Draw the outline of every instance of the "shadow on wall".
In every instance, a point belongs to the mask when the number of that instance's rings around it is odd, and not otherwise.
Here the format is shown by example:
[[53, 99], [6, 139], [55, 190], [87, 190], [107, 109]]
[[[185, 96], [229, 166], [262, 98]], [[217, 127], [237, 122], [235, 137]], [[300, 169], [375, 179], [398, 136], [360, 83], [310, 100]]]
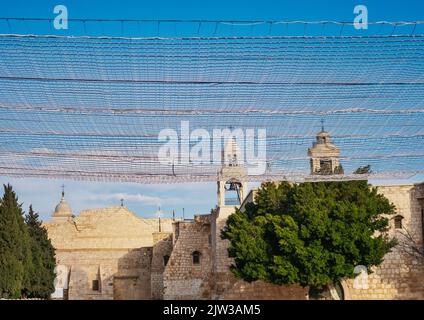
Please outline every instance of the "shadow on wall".
[[152, 255], [153, 247], [143, 247], [141, 248], [131, 250], [118, 260], [118, 270], [113, 279], [113, 298], [116, 300], [146, 300], [151, 298], [151, 269]]

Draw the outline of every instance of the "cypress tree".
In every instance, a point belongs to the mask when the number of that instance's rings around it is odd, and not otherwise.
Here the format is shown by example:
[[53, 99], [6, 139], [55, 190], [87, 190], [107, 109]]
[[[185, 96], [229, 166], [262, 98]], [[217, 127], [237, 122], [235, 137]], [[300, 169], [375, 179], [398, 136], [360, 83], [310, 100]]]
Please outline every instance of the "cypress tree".
[[22, 208], [15, 193], [10, 185], [4, 185], [4, 193], [0, 203], [0, 298], [18, 298], [22, 296], [23, 289], [28, 285], [30, 279], [28, 272], [32, 267], [31, 258], [31, 253], [29, 245], [29, 235], [24, 221]]
[[54, 284], [55, 274], [54, 270], [55, 266], [55, 254], [54, 249], [48, 236], [47, 230], [43, 227], [38, 214], [33, 211], [32, 205], [30, 205], [28, 213], [25, 218], [25, 222], [28, 228], [30, 239], [30, 243], [32, 255], [32, 263], [33, 267], [30, 271], [30, 281], [26, 293], [29, 297], [48, 298], [54, 290]]

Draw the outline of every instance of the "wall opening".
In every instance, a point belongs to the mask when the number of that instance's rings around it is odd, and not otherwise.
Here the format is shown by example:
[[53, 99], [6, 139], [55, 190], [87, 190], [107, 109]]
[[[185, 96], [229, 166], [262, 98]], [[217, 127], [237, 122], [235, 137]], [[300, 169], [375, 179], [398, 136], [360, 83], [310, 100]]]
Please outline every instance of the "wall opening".
[[100, 289], [99, 280], [93, 280], [92, 283], [92, 290], [95, 291], [99, 291]]
[[170, 256], [169, 255], [165, 255], [164, 257], [163, 255], [163, 264], [165, 267], [168, 263]]
[[394, 217], [394, 225], [395, 229], [402, 229], [403, 225], [402, 221], [403, 219], [404, 218], [400, 215], [398, 215]]
[[200, 260], [201, 254], [199, 251], [194, 251], [192, 254], [192, 260], [193, 264], [200, 264]]

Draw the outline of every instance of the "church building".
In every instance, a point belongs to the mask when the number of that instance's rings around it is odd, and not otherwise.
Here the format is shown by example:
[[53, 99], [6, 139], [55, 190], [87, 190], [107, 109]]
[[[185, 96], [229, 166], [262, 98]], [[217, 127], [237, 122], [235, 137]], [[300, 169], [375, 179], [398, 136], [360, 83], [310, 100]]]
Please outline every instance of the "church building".
[[[228, 256], [228, 241], [221, 239], [221, 231], [236, 207], [243, 209], [246, 203], [255, 201], [255, 188], [247, 193], [247, 172], [240, 164], [241, 152], [234, 138], [226, 145], [222, 154], [222, 164], [217, 181], [217, 207], [209, 214], [195, 215], [193, 220], [153, 219], [142, 219], [123, 206], [82, 211], [78, 216], [73, 215], [71, 208], [65, 201], [64, 193], [52, 216], [52, 220], [45, 224], [56, 251], [58, 280], [53, 298], [60, 299], [308, 299], [308, 289], [296, 285], [288, 286], [271, 285], [260, 281], [249, 283], [235, 278], [229, 269], [233, 259]], [[344, 281], [339, 284], [337, 299], [424, 299], [424, 264], [420, 258], [409, 253], [402, 231], [407, 230], [413, 239], [416, 246], [422, 248], [423, 240], [424, 200], [424, 184], [408, 185], [380, 186], [378, 190], [396, 206], [397, 214], [390, 222], [390, 235], [398, 238], [400, 244], [387, 254], [383, 264], [366, 277], [366, 286], [357, 286], [357, 279]], [[331, 141], [329, 133], [323, 129], [316, 135], [316, 141], [308, 151], [312, 175], [343, 174], [343, 169], [339, 161], [340, 151]]]

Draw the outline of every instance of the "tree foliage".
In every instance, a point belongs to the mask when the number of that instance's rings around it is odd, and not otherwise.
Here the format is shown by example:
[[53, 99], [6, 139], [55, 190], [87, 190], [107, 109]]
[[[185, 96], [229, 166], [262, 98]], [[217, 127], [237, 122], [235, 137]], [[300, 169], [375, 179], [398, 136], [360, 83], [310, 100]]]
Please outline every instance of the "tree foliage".
[[47, 231], [40, 220], [38, 214], [33, 211], [32, 206], [30, 206], [29, 211], [25, 218], [25, 221], [29, 231], [32, 257], [32, 263], [34, 267], [30, 275], [30, 282], [27, 294], [30, 297], [48, 298], [54, 290], [55, 268], [55, 251], [48, 237]]
[[371, 166], [372, 165], [368, 165], [360, 167], [354, 171], [354, 174], [367, 174], [372, 173]]
[[0, 205], [0, 297], [5, 298], [17, 298], [21, 296], [22, 289], [28, 285], [29, 279], [28, 273], [32, 267], [30, 258], [31, 253], [29, 245], [29, 237], [27, 229], [24, 222], [23, 212], [15, 193], [10, 185], [4, 185], [4, 193]]
[[45, 230], [38, 219], [38, 215], [33, 212], [31, 206], [29, 215], [24, 220], [24, 213], [22, 209], [22, 205], [18, 203], [18, 198], [10, 185], [4, 185], [4, 194], [0, 201], [0, 298], [40, 297], [44, 298], [48, 297], [53, 290], [54, 272], [54, 252]]
[[230, 240], [229, 255], [235, 259], [231, 270], [238, 277], [248, 281], [262, 280], [273, 284], [296, 284], [321, 288], [327, 285], [336, 283], [342, 279], [354, 277], [354, 267], [358, 265], [373, 266], [381, 264], [384, 256], [395, 245], [395, 241], [388, 238], [386, 232], [388, 228], [388, 220], [384, 215], [394, 214], [394, 206], [365, 181], [346, 181], [344, 182], [321, 182], [297, 184], [283, 183], [266, 183], [259, 189], [254, 203], [247, 204], [244, 211], [238, 210], [228, 218], [226, 227], [222, 233], [222, 238]]

